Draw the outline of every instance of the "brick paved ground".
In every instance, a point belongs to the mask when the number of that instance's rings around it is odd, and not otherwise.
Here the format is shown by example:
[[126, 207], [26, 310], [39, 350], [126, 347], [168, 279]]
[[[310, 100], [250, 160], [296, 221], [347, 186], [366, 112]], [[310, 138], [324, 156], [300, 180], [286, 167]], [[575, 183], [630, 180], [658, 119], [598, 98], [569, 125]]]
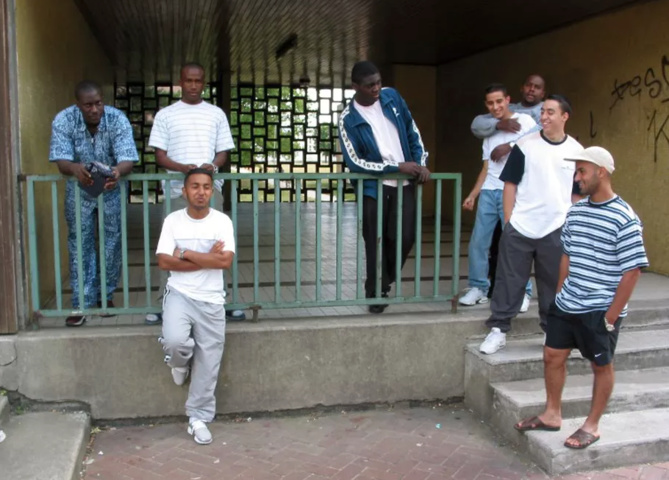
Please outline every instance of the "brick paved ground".
[[[89, 457], [85, 461], [86, 467], [85, 479], [126, 480], [229, 480], [426, 480], [449, 479], [463, 480], [526, 479], [548, 479], [540, 469], [505, 445], [482, 424], [459, 406], [438, 406], [414, 408], [379, 408], [372, 410], [289, 417], [216, 422], [211, 427], [215, 442], [208, 446], [197, 446], [186, 433], [184, 424], [174, 424], [106, 429], [96, 435]], [[564, 479], [633, 479], [650, 480], [669, 479], [669, 463], [640, 466], [568, 476]]]

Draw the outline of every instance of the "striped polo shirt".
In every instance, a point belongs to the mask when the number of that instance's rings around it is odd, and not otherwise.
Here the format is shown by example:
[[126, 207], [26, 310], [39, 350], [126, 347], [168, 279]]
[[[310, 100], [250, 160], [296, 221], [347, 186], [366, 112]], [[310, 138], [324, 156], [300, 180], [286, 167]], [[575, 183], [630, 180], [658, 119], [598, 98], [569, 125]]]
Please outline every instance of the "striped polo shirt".
[[[201, 165], [207, 163], [212, 163], [217, 153], [234, 149], [235, 147], [228, 121], [226, 116], [222, 109], [204, 101], [195, 105], [187, 104], [181, 100], [171, 105], [159, 110], [155, 117], [149, 140], [149, 146], [166, 151], [167, 156], [176, 163]], [[181, 197], [183, 184], [181, 180], [171, 181], [171, 198]], [[223, 181], [218, 179], [214, 182], [218, 191], [222, 189]], [[163, 189], [166, 183], [163, 179]]]
[[[618, 196], [603, 203], [590, 202], [589, 197], [578, 202], [570, 208], [561, 235], [564, 253], [569, 256], [569, 272], [561, 290], [556, 297], [556, 304], [563, 311], [569, 313], [581, 313], [608, 310], [612, 302], [623, 274], [628, 271], [649, 266], [642, 238], [642, 224], [632, 208]], [[627, 313], [627, 304], [620, 315], [624, 317]]]

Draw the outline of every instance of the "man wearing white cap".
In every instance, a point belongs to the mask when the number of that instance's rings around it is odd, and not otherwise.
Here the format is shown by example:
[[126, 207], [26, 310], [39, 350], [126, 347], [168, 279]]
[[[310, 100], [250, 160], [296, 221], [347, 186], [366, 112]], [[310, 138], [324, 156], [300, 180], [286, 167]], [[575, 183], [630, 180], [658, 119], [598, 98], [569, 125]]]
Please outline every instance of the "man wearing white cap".
[[643, 268], [649, 266], [643, 243], [641, 222], [631, 207], [614, 192], [611, 185], [611, 175], [614, 170], [614, 160], [608, 151], [600, 147], [591, 147], [564, 160], [576, 162], [576, 179], [583, 194], [589, 196], [571, 207], [562, 230], [563, 251], [556, 300], [550, 307], [544, 350], [545, 381], [547, 397], [545, 410], [542, 414], [519, 422], [515, 427], [518, 431], [539, 430], [558, 431], [561, 426], [561, 395], [566, 377], [566, 362], [572, 348], [578, 348], [583, 357], [591, 361], [594, 377], [593, 397], [589, 414], [583, 425], [566, 440], [565, 447], [582, 450], [600, 439], [598, 425], [614, 386], [614, 370], [612, 361], [622, 320], [627, 315], [627, 303]]

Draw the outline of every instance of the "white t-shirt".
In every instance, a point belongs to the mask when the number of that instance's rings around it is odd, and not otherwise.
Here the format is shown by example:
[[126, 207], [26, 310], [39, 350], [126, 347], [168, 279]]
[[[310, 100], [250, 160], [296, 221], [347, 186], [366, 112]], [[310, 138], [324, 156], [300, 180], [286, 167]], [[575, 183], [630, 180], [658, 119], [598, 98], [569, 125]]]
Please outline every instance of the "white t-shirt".
[[517, 120], [522, 128], [517, 132], [509, 132], [501, 130], [483, 140], [483, 151], [482, 160], [489, 160], [487, 175], [481, 190], [503, 190], [505, 183], [498, 179], [508, 159], [508, 155], [494, 162], [490, 159], [491, 153], [497, 146], [512, 142], [514, 142], [528, 133], [537, 126], [533, 118], [526, 114], [514, 113], [511, 118]]
[[[217, 153], [234, 149], [235, 147], [227, 118], [222, 109], [204, 101], [194, 105], [179, 101], [160, 110], [155, 117], [149, 140], [149, 146], [166, 151], [168, 157], [177, 163], [200, 165], [204, 163], [212, 163]], [[182, 194], [183, 181], [171, 181], [171, 198], [179, 198]], [[215, 185], [220, 191], [223, 184], [222, 180], [216, 180]]]
[[561, 227], [565, 221], [567, 213], [572, 204], [571, 199], [574, 183], [575, 162], [563, 160], [583, 150], [582, 145], [567, 134], [562, 141], [555, 143], [545, 138], [542, 131], [526, 135], [519, 139], [510, 154], [499, 180], [517, 185], [516, 201], [509, 221], [517, 231], [526, 237], [534, 239], [542, 238]]
[[[356, 110], [357, 110], [366, 122], [370, 124], [371, 128], [382, 158], [386, 161], [393, 163], [401, 163], [405, 161], [397, 127], [393, 122], [384, 115], [381, 102], [377, 101], [369, 106], [363, 106], [354, 100]], [[382, 184], [397, 187], [397, 180], [384, 180]], [[409, 181], [404, 181], [403, 185], [408, 185]]]
[[[228, 216], [221, 212], [211, 208], [208, 215], [202, 219], [194, 219], [187, 214], [187, 209], [182, 209], [172, 213], [165, 218], [158, 243], [156, 254], [173, 255], [175, 248], [185, 249], [202, 253], [208, 253], [217, 241], [224, 241], [224, 251], [235, 252], [235, 242], [232, 222]], [[203, 269], [192, 272], [183, 272], [171, 271], [166, 285], [193, 299], [216, 304], [225, 304], [224, 292], [223, 271], [218, 269]]]

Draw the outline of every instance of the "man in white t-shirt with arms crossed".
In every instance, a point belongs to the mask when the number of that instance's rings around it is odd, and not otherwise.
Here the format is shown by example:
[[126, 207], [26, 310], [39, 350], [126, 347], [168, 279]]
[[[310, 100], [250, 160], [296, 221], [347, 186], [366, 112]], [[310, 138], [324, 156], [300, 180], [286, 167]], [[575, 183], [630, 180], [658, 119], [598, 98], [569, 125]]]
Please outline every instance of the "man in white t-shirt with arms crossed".
[[[501, 130], [483, 140], [483, 165], [473, 189], [464, 201], [463, 206], [465, 210], [473, 210], [477, 197], [479, 201], [473, 230], [469, 245], [469, 267], [468, 282], [469, 290], [458, 300], [461, 305], [470, 306], [479, 303], [487, 303], [490, 284], [488, 277], [490, 247], [498, 220], [504, 221], [502, 196], [504, 184], [499, 178], [508, 158], [508, 154], [493, 160], [490, 153], [499, 145], [511, 144], [537, 127], [536, 123], [529, 115], [510, 112], [510, 98], [504, 85], [495, 82], [485, 89], [485, 104], [493, 118], [499, 120], [514, 119], [521, 128], [518, 132], [510, 132]], [[531, 283], [528, 282], [524, 299], [520, 311], [527, 311], [531, 294]]]
[[232, 221], [224, 214], [208, 206], [213, 192], [213, 175], [209, 169], [194, 168], [187, 173], [184, 181], [183, 196], [187, 202], [187, 208], [172, 212], [164, 221], [156, 252], [160, 269], [170, 272], [163, 299], [164, 318], [161, 341], [165, 355], [165, 361], [171, 369], [174, 382], [182, 386], [192, 371], [186, 409], [189, 419], [188, 432], [198, 444], [210, 444], [213, 438], [206, 424], [214, 419], [216, 402], [214, 394], [223, 353], [226, 321], [225, 317], [222, 270], [230, 268], [235, 253], [235, 243]]
[[[190, 170], [199, 166], [215, 174], [227, 163], [230, 150], [234, 149], [234, 143], [227, 118], [222, 109], [203, 100], [202, 95], [206, 84], [204, 67], [196, 63], [188, 63], [181, 68], [180, 84], [182, 93], [181, 100], [160, 110], [156, 115], [149, 139], [149, 145], [155, 149], [157, 165], [172, 173], [186, 173]], [[180, 176], [177, 180], [163, 181], [163, 190], [171, 199], [171, 211], [186, 208], [186, 203], [182, 195], [183, 183]], [[214, 193], [217, 205], [222, 205], [223, 180], [216, 180]], [[244, 314], [240, 311], [232, 311], [227, 313], [230, 320], [244, 320]], [[146, 318], [146, 324], [159, 324], [161, 320], [160, 315], [149, 314]], [[161, 288], [165, 285], [166, 277], [161, 278]], [[171, 212], [164, 210], [163, 219]]]

